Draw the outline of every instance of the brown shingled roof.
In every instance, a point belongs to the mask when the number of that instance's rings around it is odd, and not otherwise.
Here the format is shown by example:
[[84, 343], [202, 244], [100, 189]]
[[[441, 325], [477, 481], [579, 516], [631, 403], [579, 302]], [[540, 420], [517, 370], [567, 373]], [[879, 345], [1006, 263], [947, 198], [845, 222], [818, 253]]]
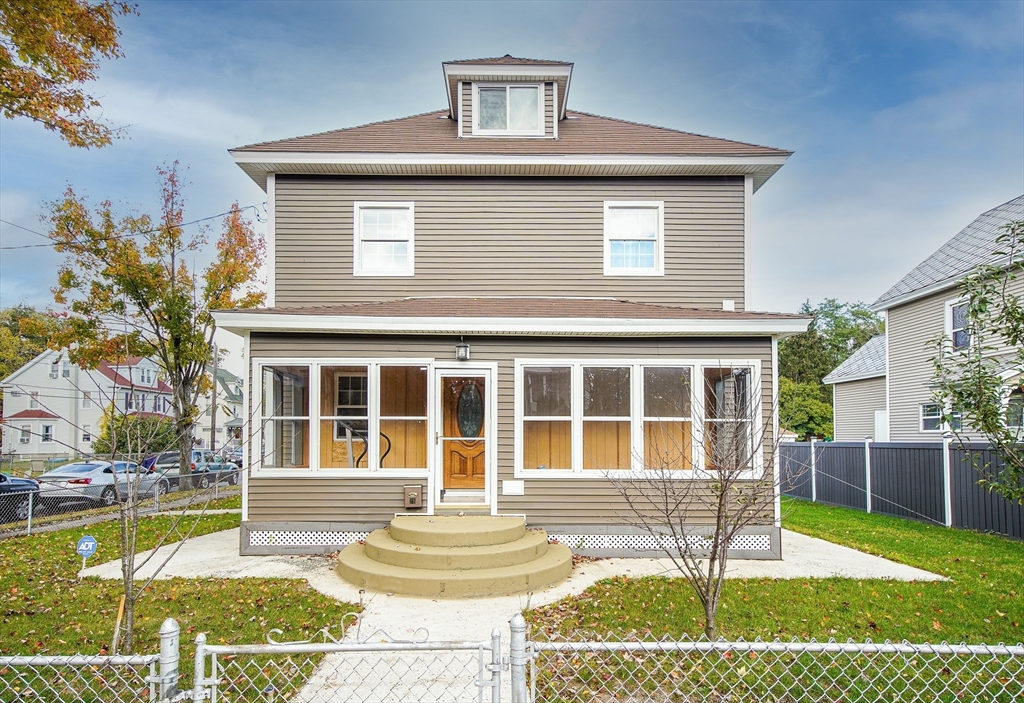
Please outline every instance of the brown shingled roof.
[[567, 118], [559, 123], [559, 139], [511, 139], [457, 138], [457, 123], [448, 118], [445, 110], [299, 137], [248, 145], [232, 150], [238, 152], [411, 153], [546, 155], [595, 155], [746, 156], [788, 156], [789, 151], [567, 110]]
[[744, 311], [728, 311], [706, 308], [685, 308], [605, 298], [509, 297], [425, 297], [342, 305], [264, 308], [257, 310], [238, 310], [242, 314], [263, 313], [290, 315], [305, 315], [367, 317], [428, 318], [587, 318], [661, 320], [769, 320], [809, 319], [799, 314]]
[[47, 411], [36, 409], [28, 409], [16, 413], [7, 417], [8, 420], [23, 419], [57, 419], [58, 416]]
[[505, 65], [515, 65], [519, 64], [532, 65], [566, 65], [571, 66], [573, 62], [567, 62], [552, 60], [518, 58], [507, 54], [501, 57], [473, 59], [454, 60], [442, 62], [446, 64], [458, 65], [465, 64], [482, 64]]

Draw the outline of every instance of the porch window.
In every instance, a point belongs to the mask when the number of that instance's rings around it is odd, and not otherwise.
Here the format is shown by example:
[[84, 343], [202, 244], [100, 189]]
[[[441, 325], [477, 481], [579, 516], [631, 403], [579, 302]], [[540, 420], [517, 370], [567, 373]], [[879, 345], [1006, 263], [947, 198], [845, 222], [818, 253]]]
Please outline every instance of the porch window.
[[587, 470], [627, 470], [631, 468], [631, 443], [630, 368], [602, 367], [588, 367], [583, 367], [583, 468]]
[[525, 468], [545, 470], [572, 470], [571, 367], [531, 367], [523, 370], [523, 441], [524, 451], [523, 464]]
[[585, 362], [530, 362], [517, 362], [517, 471], [534, 476], [540, 470], [582, 475], [611, 471], [669, 470], [683, 476], [700, 468], [710, 471], [730, 466], [745, 470], [756, 465], [754, 438], [761, 421], [756, 400], [759, 382], [758, 361], [726, 366], [684, 360], [640, 362], [589, 361]]
[[693, 467], [693, 460], [691, 367], [644, 367], [643, 374], [644, 408], [643, 413], [644, 453], [644, 467], [648, 469], [690, 471]]
[[309, 468], [309, 390], [310, 372], [308, 366], [264, 366], [262, 370], [261, 410], [261, 450], [262, 466], [270, 468]]
[[414, 276], [414, 204], [410, 202], [355, 202], [354, 207], [354, 239], [353, 274], [359, 276]]
[[423, 366], [383, 366], [379, 367], [379, 466], [383, 469], [427, 469], [427, 368]]
[[635, 202], [631, 201], [613, 202], [604, 203], [604, 275], [664, 275], [663, 254], [664, 250], [663, 221], [664, 204], [660, 201], [650, 202]]
[[320, 370], [320, 466], [326, 468], [368, 468], [368, 439], [369, 423], [368, 400], [368, 370], [365, 366], [322, 366]]
[[751, 460], [753, 449], [751, 426], [752, 414], [752, 393], [749, 368], [705, 368], [704, 372], [705, 446], [705, 467], [711, 470], [738, 471], [747, 466]]

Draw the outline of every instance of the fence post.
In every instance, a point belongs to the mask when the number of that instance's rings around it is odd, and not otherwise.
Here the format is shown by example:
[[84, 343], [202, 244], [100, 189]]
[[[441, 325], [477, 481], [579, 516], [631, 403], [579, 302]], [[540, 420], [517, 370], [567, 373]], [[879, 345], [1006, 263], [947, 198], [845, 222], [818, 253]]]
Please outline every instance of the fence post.
[[179, 663], [179, 648], [180, 626], [173, 618], [167, 618], [162, 624], [159, 631], [160, 643], [159, 666], [159, 679], [160, 683], [159, 700], [171, 699], [178, 694]]
[[866, 513], [872, 513], [872, 493], [871, 470], [871, 458], [870, 451], [871, 437], [865, 437], [865, 448], [866, 498]]
[[812, 502], [816, 502], [817, 498], [816, 481], [816, 456], [815, 445], [816, 439], [811, 436], [810, 443], [810, 470]]
[[529, 703], [527, 695], [526, 666], [528, 660], [526, 644], [526, 623], [522, 613], [515, 613], [510, 622], [510, 667], [512, 703]]
[[942, 438], [943, 446], [942, 468], [943, 472], [944, 509], [945, 527], [952, 527], [953, 523], [952, 490], [952, 476], [950, 456], [950, 450], [951, 438], [949, 433], [944, 433]]
[[501, 647], [501, 631], [497, 628], [493, 628], [491, 637], [492, 643], [491, 687], [491, 691], [492, 703], [500, 703], [501, 697], [501, 672], [502, 668]]
[[196, 638], [195, 643], [196, 647], [195, 652], [195, 658], [192, 695], [192, 699], [195, 703], [206, 699], [205, 655], [206, 634], [201, 632]]
[[31, 536], [32, 526], [32, 521], [34, 509], [34, 492], [29, 492], [28, 499], [27, 531], [27, 536]]

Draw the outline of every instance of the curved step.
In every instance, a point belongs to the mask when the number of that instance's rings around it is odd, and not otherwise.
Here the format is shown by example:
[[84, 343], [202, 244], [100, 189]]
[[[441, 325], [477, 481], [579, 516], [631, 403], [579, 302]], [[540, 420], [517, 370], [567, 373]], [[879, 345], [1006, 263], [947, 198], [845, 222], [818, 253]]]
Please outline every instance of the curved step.
[[388, 531], [381, 529], [371, 533], [365, 540], [365, 555], [376, 562], [418, 569], [462, 570], [494, 568], [525, 563], [539, 558], [545, 554], [548, 548], [548, 538], [545, 530], [529, 530], [522, 538], [505, 543], [466, 547], [446, 547], [424, 546], [398, 541]]
[[376, 591], [437, 598], [454, 598], [504, 595], [542, 588], [563, 580], [572, 570], [572, 554], [565, 545], [551, 544], [545, 554], [538, 559], [522, 564], [487, 569], [457, 570], [416, 569], [377, 562], [366, 556], [364, 544], [351, 544], [339, 554], [337, 572], [342, 577], [360, 587]]
[[470, 547], [500, 544], [514, 541], [525, 536], [525, 521], [522, 517], [478, 516], [467, 515], [465, 516], [397, 516], [391, 522], [389, 530], [392, 540], [420, 546], [445, 547]]

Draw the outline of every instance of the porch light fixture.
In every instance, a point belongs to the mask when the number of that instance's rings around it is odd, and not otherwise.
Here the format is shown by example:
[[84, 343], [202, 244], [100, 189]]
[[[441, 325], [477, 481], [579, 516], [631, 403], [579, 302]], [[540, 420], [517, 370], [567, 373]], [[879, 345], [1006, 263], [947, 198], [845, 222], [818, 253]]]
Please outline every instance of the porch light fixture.
[[456, 360], [461, 361], [468, 361], [470, 358], [470, 345], [461, 340], [455, 347], [456, 355]]

